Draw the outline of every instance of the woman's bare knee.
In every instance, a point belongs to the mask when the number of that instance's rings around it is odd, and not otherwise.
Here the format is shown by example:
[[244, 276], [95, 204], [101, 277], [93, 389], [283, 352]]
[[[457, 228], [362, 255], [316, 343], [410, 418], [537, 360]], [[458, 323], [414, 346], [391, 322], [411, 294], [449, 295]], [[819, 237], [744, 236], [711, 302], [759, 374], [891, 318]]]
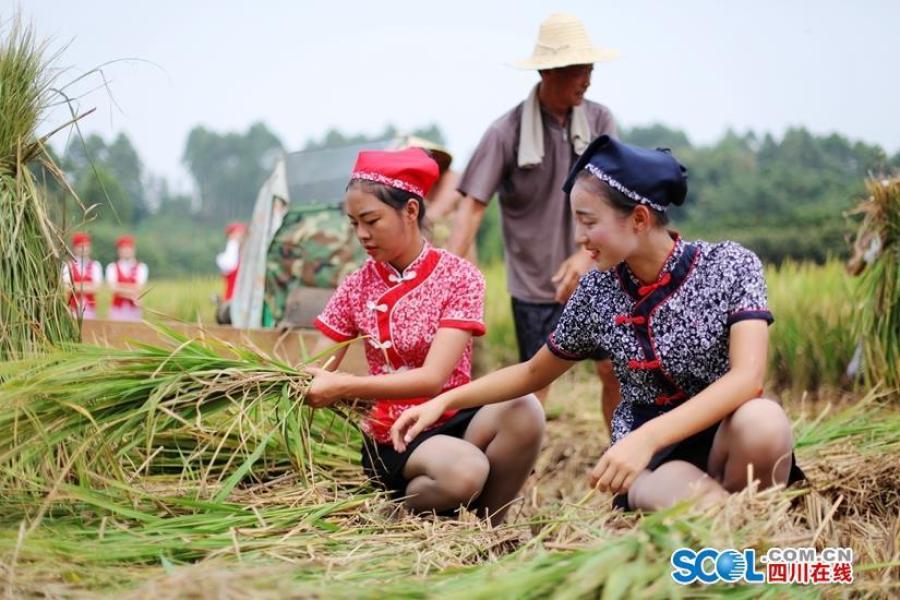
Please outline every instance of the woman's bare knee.
[[472, 451], [456, 457], [437, 473], [435, 480], [437, 485], [446, 495], [451, 502], [456, 505], [466, 505], [475, 500], [481, 493], [489, 476], [490, 465], [486, 455], [473, 447]]
[[781, 406], [773, 400], [762, 398], [756, 398], [745, 403], [730, 416], [727, 423], [726, 438], [728, 462], [725, 467], [724, 486], [731, 491], [738, 491], [747, 485], [747, 474], [749, 465], [754, 478], [759, 479], [763, 487], [786, 482], [790, 467], [790, 457], [793, 446], [793, 438], [790, 421]]
[[508, 401], [509, 405], [504, 412], [504, 417], [500, 427], [506, 428], [525, 444], [530, 445], [541, 442], [545, 425], [545, 415], [542, 405], [533, 394], [525, 396]]
[[484, 450], [495, 446], [494, 441], [499, 438], [504, 448], [539, 448], [543, 435], [545, 419], [542, 405], [533, 394], [484, 407], [476, 414], [465, 434], [465, 440]]
[[684, 461], [671, 461], [661, 465], [653, 471], [646, 471], [636, 479], [628, 493], [629, 504], [632, 508], [642, 510], [659, 510], [689, 499], [693, 499], [702, 505], [713, 503], [727, 497], [727, 492], [709, 475], [695, 466]]
[[416, 509], [429, 510], [433, 509], [442, 510], [469, 503], [480, 495], [488, 478], [490, 467], [488, 459], [482, 451], [472, 444], [461, 439], [443, 435], [437, 435], [427, 440], [412, 452], [402, 474], [409, 482], [406, 490], [408, 498], [407, 503]]
[[755, 398], [746, 402], [728, 417], [727, 425], [729, 437], [747, 447], [754, 446], [790, 445], [792, 441], [791, 423], [781, 406], [773, 400], [765, 398]]

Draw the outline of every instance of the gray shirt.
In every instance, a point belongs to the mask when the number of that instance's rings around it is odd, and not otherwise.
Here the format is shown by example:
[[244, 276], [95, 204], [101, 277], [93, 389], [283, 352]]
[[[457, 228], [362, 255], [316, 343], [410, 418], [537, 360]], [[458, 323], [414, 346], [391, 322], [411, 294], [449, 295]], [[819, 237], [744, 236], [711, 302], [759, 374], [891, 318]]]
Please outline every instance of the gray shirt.
[[[555, 303], [555, 289], [550, 279], [562, 262], [576, 250], [574, 239], [574, 223], [567, 196], [562, 192], [562, 186], [577, 157], [568, 138], [568, 124], [562, 126], [548, 113], [542, 110], [544, 137], [544, 158], [540, 165], [525, 170], [517, 166], [519, 134], [524, 101], [492, 123], [482, 138], [466, 168], [458, 187], [460, 192], [487, 204], [496, 192], [499, 198], [509, 294], [517, 299], [539, 303]], [[586, 100], [584, 104], [591, 129], [591, 140], [604, 133], [616, 137], [617, 132], [611, 111], [603, 105]]]

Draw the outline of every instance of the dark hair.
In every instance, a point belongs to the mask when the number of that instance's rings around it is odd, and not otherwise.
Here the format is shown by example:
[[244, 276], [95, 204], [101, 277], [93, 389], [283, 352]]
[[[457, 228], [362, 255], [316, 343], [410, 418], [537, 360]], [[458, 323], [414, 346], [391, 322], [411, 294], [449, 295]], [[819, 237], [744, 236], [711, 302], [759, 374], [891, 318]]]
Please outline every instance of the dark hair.
[[386, 204], [390, 206], [400, 213], [410, 200], [416, 200], [419, 206], [419, 211], [417, 219], [417, 223], [422, 230], [425, 226], [425, 204], [423, 200], [419, 195], [365, 179], [351, 179], [347, 186], [346, 191], [356, 184], [365, 192], [373, 195]]
[[[629, 216], [640, 203], [629, 198], [622, 193], [605, 182], [595, 177], [588, 170], [582, 170], [576, 178], [576, 183], [580, 184], [588, 190], [592, 194], [601, 196], [606, 199], [613, 209], [623, 216]], [[665, 226], [669, 224], [669, 218], [666, 212], [659, 211], [649, 206], [646, 207], [654, 218], [654, 223], [658, 226]]]

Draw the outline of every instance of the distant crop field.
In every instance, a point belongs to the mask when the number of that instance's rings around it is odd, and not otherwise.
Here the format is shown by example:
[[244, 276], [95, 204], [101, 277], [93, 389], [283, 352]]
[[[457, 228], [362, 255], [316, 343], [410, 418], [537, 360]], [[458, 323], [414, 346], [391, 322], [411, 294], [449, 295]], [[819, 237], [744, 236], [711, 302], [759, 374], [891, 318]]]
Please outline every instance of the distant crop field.
[[[788, 262], [779, 267], [768, 267], [766, 273], [771, 308], [776, 320], [770, 330], [770, 380], [778, 387], [799, 391], [838, 386], [856, 345], [850, 325], [853, 308], [851, 294], [856, 281], [847, 275], [838, 260], [823, 264]], [[205, 276], [192, 278], [151, 280], [143, 299], [146, 319], [168, 318], [195, 323], [214, 323], [214, 295], [223, 293], [221, 278]], [[518, 356], [503, 263], [496, 262], [482, 268], [487, 282], [485, 314], [487, 334], [478, 346], [478, 366], [482, 370], [516, 362]], [[98, 296], [98, 312], [101, 317], [105, 316], [109, 300], [109, 292], [103, 291]]]

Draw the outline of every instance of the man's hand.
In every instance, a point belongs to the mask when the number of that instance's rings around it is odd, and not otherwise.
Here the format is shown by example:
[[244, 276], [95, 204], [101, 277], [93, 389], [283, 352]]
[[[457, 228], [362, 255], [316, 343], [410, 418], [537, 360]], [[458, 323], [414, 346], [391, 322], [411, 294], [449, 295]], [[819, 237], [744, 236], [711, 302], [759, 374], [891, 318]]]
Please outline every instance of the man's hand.
[[648, 465], [656, 449], [654, 443], [647, 437], [640, 427], [628, 434], [612, 446], [605, 452], [589, 475], [591, 486], [615, 494], [624, 493], [628, 491], [636, 478]]
[[551, 280], [556, 287], [556, 302], [562, 304], [566, 302], [572, 294], [577, 286], [579, 279], [593, 267], [593, 262], [590, 255], [583, 249], [579, 249], [562, 263], [557, 271], [553, 276]]

